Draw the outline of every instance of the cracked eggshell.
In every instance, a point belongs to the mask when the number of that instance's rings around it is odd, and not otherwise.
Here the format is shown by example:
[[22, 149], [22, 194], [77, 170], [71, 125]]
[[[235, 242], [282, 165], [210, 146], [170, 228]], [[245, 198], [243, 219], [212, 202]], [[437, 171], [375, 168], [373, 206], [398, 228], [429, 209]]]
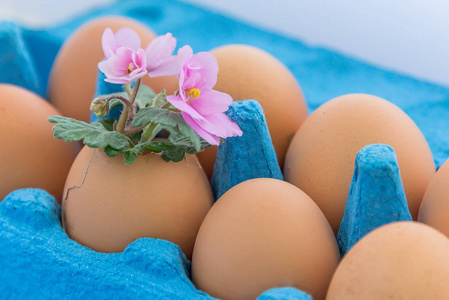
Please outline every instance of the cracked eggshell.
[[[90, 104], [94, 96], [98, 71], [97, 64], [105, 58], [102, 47], [102, 36], [105, 29], [109, 27], [115, 32], [124, 27], [128, 27], [135, 31], [141, 38], [141, 47], [145, 48], [157, 35], [143, 24], [133, 19], [120, 16], [107, 16], [98, 18], [84, 24], [75, 31], [65, 42], [59, 51], [52, 68], [49, 80], [48, 93], [48, 97], [53, 104], [60, 110], [63, 115], [87, 122], [90, 120]], [[146, 76], [143, 79], [143, 84], [150, 86], [155, 92], [159, 92], [166, 87], [168, 93], [173, 92], [176, 87], [177, 80], [177, 76], [168, 76], [153, 78]]]
[[52, 124], [47, 121], [48, 117], [60, 114], [52, 105], [37, 95], [20, 87], [8, 84], [0, 84], [0, 130], [1, 134], [0, 153], [0, 201], [14, 190], [22, 188], [40, 188], [45, 190], [55, 197], [60, 204], [65, 180], [71, 165], [79, 150], [78, 143], [67, 143], [62, 140], [58, 140], [53, 137]]
[[[257, 100], [263, 108], [267, 123], [280, 167], [284, 165], [285, 154], [292, 137], [307, 117], [308, 109], [301, 89], [293, 74], [275, 57], [261, 49], [246, 45], [227, 45], [211, 50], [211, 53], [216, 57], [219, 68], [217, 83], [213, 89], [229, 94], [236, 101], [252, 99]], [[211, 177], [217, 153], [217, 147], [213, 146], [198, 154], [198, 158], [209, 177]]]
[[261, 178], [245, 181], [235, 186], [227, 192], [214, 204], [201, 225], [195, 245], [192, 261], [192, 279], [198, 289], [202, 290], [215, 297], [225, 299], [254, 299], [269, 288], [291, 286], [301, 289], [311, 295], [314, 299], [324, 299], [332, 275], [337, 266], [340, 257], [335, 237], [325, 217], [313, 201], [303, 192], [289, 183], [274, 179]]
[[102, 149], [92, 149], [85, 146], [75, 160], [67, 178], [62, 206], [63, 226], [70, 238], [98, 252], [122, 252], [128, 244], [139, 238], [148, 237], [168, 240], [180, 246], [182, 250], [190, 260], [197, 233], [203, 219], [214, 202], [210, 186], [206, 176], [194, 155], [186, 155], [186, 159], [177, 163], [165, 162], [159, 154], [138, 155], [137, 161], [130, 165], [125, 165], [123, 155], [108, 157]]
[[380, 227], [371, 232], [359, 241], [343, 258], [333, 277], [328, 290], [327, 300], [362, 300], [397, 299], [427, 299], [442, 300], [449, 299], [449, 286], [446, 281], [449, 276], [449, 239], [441, 233], [427, 225], [415, 222], [395, 222]]
[[366, 145], [380, 143], [390, 145], [396, 152], [402, 180], [411, 216], [416, 220], [420, 204], [425, 191], [432, 177], [435, 173], [435, 163], [430, 149], [425, 138], [413, 120], [399, 108], [390, 102], [375, 96], [363, 94], [349, 94], [334, 99], [322, 105], [310, 115], [295, 135], [288, 150], [284, 170], [285, 179], [298, 187], [311, 197], [320, 208], [337, 234], [344, 212], [347, 198], [354, 171], [355, 158], [359, 150]]

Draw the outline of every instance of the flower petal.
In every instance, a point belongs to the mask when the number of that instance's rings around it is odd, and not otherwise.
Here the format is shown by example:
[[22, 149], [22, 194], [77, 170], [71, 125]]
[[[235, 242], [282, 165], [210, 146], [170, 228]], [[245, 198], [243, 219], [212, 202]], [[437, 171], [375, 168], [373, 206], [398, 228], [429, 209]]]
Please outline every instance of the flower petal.
[[231, 96], [225, 93], [213, 90], [205, 90], [201, 92], [200, 96], [192, 101], [190, 105], [198, 112], [203, 115], [207, 115], [219, 113], [222, 113], [228, 110], [229, 106], [232, 104], [233, 100]]
[[107, 59], [114, 55], [118, 47], [112, 30], [108, 27], [104, 32], [102, 36], [102, 46], [104, 54]]
[[197, 72], [201, 73], [202, 82], [197, 86], [195, 86], [201, 90], [206, 89], [212, 89], [215, 85], [217, 81], [218, 68], [218, 64], [216, 59], [214, 55], [209, 52], [199, 52], [192, 57], [191, 61], [193, 65], [200, 65], [201, 67]]
[[184, 112], [188, 114], [192, 117], [196, 119], [200, 119], [204, 120], [204, 117], [200, 114], [181, 98], [178, 94], [178, 96], [169, 95], [171, 96], [167, 96], [167, 101], [182, 112]]
[[158, 67], [151, 69], [150, 67], [148, 73], [150, 77], [166, 76], [173, 75], [177, 75], [180, 71], [182, 65], [187, 57], [192, 56], [192, 49], [188, 45], [179, 49], [176, 56], [171, 56], [162, 60], [160, 65]]
[[104, 73], [107, 78], [109, 76], [107, 75], [113, 74], [113, 73], [107, 60], [103, 60], [105, 61], [101, 61], [98, 65], [99, 70], [103, 73]]
[[136, 51], [141, 47], [141, 41], [139, 35], [131, 29], [127, 27], [124, 27], [117, 31], [115, 35], [115, 39], [117, 44], [117, 47], [127, 47], [132, 49]]
[[204, 130], [210, 133], [218, 136], [223, 138], [237, 136], [241, 136], [242, 132], [238, 124], [231, 120], [226, 114], [222, 113], [215, 114], [204, 116], [203, 115], [204, 119], [199, 119], [195, 120], [198, 125]]
[[145, 50], [147, 57], [148, 64], [147, 67], [148, 71], [151, 71], [159, 67], [165, 59], [169, 58], [172, 54], [176, 46], [176, 40], [171, 33], [167, 33], [167, 34], [157, 37], [149, 44]]
[[[124, 47], [117, 48], [116, 55], [115, 55], [106, 60], [99, 63], [98, 66], [100, 70], [104, 73], [106, 77], [105, 81], [119, 84], [128, 83], [136, 80], [146, 75], [147, 74], [146, 67], [146, 61], [145, 53], [143, 49], [139, 49], [137, 52], [130, 48]], [[132, 70], [129, 74], [128, 72], [128, 66], [131, 66]]]
[[193, 88], [197, 88], [199, 84], [197, 83], [202, 80], [201, 74], [200, 74], [197, 72], [194, 73], [190, 74], [190, 76], [185, 76], [185, 79], [180, 88], [180, 89], [184, 91]]
[[217, 136], [206, 131], [202, 129], [190, 115], [183, 112], [182, 115], [187, 124], [201, 137], [209, 143], [209, 144], [214, 145], [219, 145], [220, 143], [220, 137]]

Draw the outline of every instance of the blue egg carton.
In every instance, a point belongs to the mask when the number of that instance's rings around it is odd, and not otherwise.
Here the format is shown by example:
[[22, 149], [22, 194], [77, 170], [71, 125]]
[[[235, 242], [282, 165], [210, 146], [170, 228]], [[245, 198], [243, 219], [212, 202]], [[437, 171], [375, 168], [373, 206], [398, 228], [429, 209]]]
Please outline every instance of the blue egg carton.
[[[170, 31], [178, 38], [178, 45], [190, 44], [195, 52], [206, 51], [223, 44], [242, 43], [262, 48], [281, 60], [293, 73], [300, 83], [311, 111], [329, 99], [348, 93], [366, 93], [376, 95], [389, 100], [405, 111], [418, 125], [428, 141], [438, 167], [449, 157], [449, 88], [420, 81], [368, 65], [325, 49], [310, 47], [301, 42], [258, 29], [215, 13], [176, 1], [152, 1], [124, 0], [81, 16], [65, 24], [43, 30], [30, 30], [10, 22], [0, 22], [0, 81], [20, 85], [45, 97], [49, 72], [55, 56], [67, 36], [83, 23], [97, 16], [110, 15], [124, 15], [141, 21], [160, 34]], [[0, 292], [1, 298], [95, 298], [194, 299], [211, 297], [195, 288], [190, 279], [190, 263], [176, 245], [167, 241], [148, 238], [139, 239], [132, 243], [121, 253], [98, 253], [68, 238], [61, 226], [61, 209], [52, 196], [40, 189], [21, 189], [13, 192], [0, 203]], [[375, 228], [389, 222], [411, 219], [407, 206], [394, 150], [387, 145], [369, 145], [359, 152], [345, 212], [337, 239], [342, 256], [364, 235]], [[228, 139], [219, 149], [212, 179], [212, 186], [216, 199], [233, 186], [247, 179], [262, 177], [282, 179], [261, 106], [254, 100], [232, 103], [228, 114], [244, 131], [244, 136]], [[259, 299], [312, 299], [305, 292], [287, 287], [265, 291]], [[370, 207], [369, 213], [359, 207]]]

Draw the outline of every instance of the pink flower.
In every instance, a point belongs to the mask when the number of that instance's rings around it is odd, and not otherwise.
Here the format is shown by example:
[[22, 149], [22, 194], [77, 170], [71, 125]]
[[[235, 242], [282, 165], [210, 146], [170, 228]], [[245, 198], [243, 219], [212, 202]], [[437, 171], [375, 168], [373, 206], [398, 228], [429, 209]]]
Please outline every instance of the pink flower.
[[140, 47], [141, 43], [139, 36], [131, 29], [126, 27], [119, 29], [115, 35], [109, 27], [104, 32], [102, 38], [102, 43], [103, 49], [106, 59], [98, 64], [99, 69], [104, 73], [106, 77], [105, 81], [113, 83], [122, 84], [129, 83], [138, 79], [146, 75], [147, 73], [146, 67], [147, 63], [145, 51]]
[[131, 29], [127, 27], [119, 29], [115, 35], [109, 27], [104, 32], [102, 36], [102, 45], [103, 49], [106, 59], [116, 55], [116, 51], [121, 47], [127, 47], [137, 51], [137, 50], [141, 48], [141, 44], [140, 37]]
[[191, 49], [187, 46], [180, 48], [176, 56], [171, 55], [176, 47], [176, 40], [170, 33], [157, 37], [149, 44], [144, 51], [141, 47], [141, 42], [139, 36], [132, 29], [125, 27], [115, 33], [108, 27], [104, 32], [102, 38], [102, 45], [106, 60], [99, 63], [98, 67], [107, 77], [104, 81], [120, 84], [128, 83], [142, 77], [147, 74], [151, 77], [174, 75], [178, 73], [181, 66], [187, 56], [191, 54]]
[[233, 100], [230, 95], [212, 89], [215, 85], [217, 80], [218, 66], [216, 59], [213, 55], [207, 52], [202, 52], [192, 55], [192, 49], [187, 46], [189, 52], [179, 72], [179, 95], [167, 96], [167, 100], [175, 107], [180, 110], [185, 121], [203, 138], [209, 143], [213, 145], [219, 145], [221, 138], [237, 136], [241, 136], [242, 132], [238, 125], [234, 122], [225, 114]]
[[106, 77], [105, 81], [112, 83], [120, 84], [124, 84], [132, 82], [146, 75], [147, 74], [146, 65], [146, 57], [144, 49], [138, 49], [137, 51], [127, 47], [119, 47], [116, 51], [114, 55], [103, 61], [98, 64], [99, 69], [104, 73]]
[[185, 46], [178, 50], [178, 54], [175, 56], [171, 55], [176, 47], [176, 40], [170, 32], [166, 34], [156, 38], [149, 44], [145, 50], [147, 58], [147, 67], [148, 75], [151, 77], [165, 76], [178, 74], [180, 68], [182, 64], [189, 52], [190, 47]]

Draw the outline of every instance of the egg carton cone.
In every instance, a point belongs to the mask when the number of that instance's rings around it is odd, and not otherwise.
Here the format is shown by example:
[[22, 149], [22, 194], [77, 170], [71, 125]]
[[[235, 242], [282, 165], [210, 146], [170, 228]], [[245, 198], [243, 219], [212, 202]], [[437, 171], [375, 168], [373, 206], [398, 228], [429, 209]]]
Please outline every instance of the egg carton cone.
[[223, 144], [219, 145], [213, 174], [211, 180], [211, 184], [215, 199], [219, 198], [227, 191], [234, 186], [246, 180], [257, 178], [271, 178], [283, 180], [283, 176], [279, 166], [276, 154], [274, 149], [261, 105], [255, 100], [246, 100], [233, 102], [226, 114], [234, 121], [238, 124], [243, 132], [242, 136], [227, 138]]
[[6, 83], [19, 86], [29, 90], [37, 94], [41, 93], [40, 85], [34, 62], [31, 56], [30, 56], [28, 48], [23, 38], [22, 29], [15, 23], [8, 21], [0, 21], [0, 83]]
[[356, 157], [354, 173], [352, 180], [344, 214], [338, 233], [337, 240], [342, 258], [349, 251], [352, 246], [364, 236], [376, 228], [389, 223], [399, 221], [412, 221], [405, 195], [395, 151], [391, 146], [382, 144], [375, 144], [366, 146], [359, 151]]

